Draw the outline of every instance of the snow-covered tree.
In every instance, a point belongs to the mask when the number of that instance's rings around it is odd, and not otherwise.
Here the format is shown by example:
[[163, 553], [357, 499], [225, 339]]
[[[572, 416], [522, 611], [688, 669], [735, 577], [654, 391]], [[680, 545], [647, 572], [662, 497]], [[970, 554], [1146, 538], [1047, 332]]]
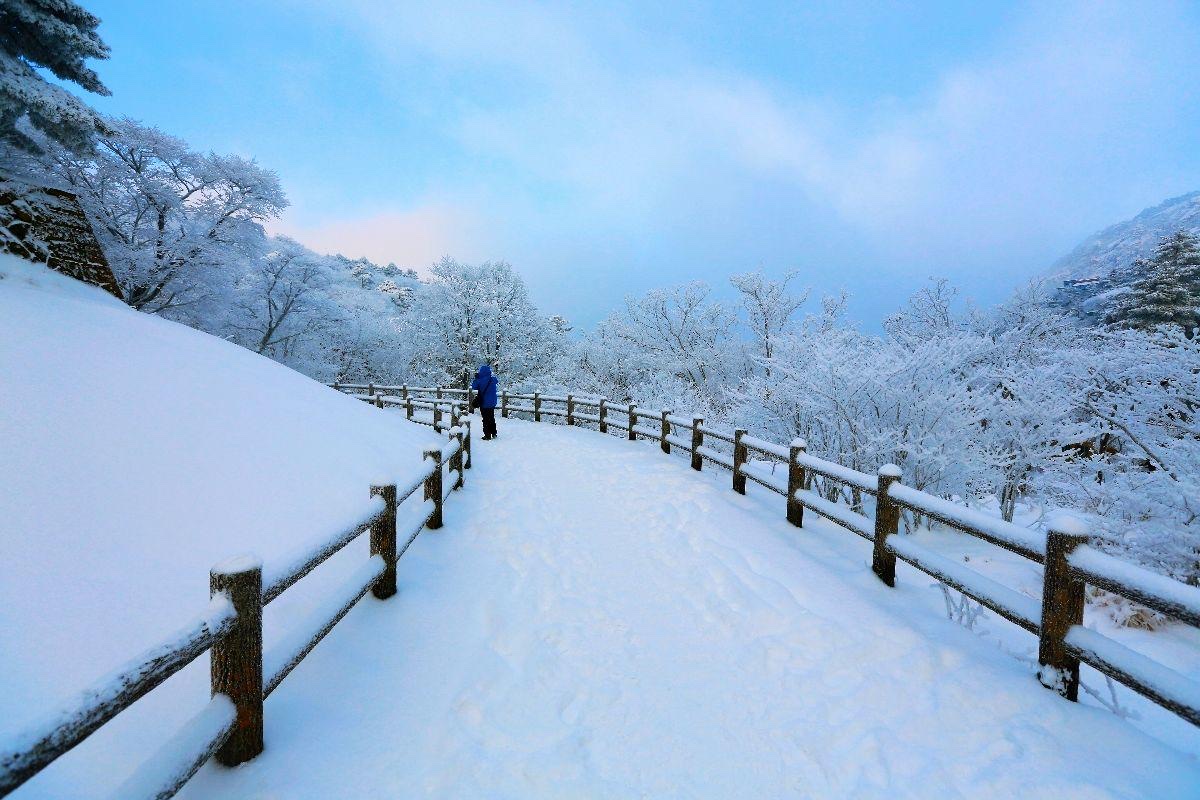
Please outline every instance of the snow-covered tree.
[[729, 281], [740, 292], [742, 308], [755, 343], [755, 356], [760, 359], [770, 377], [770, 360], [774, 357], [775, 346], [780, 337], [789, 331], [795, 314], [808, 298], [808, 290], [795, 294], [788, 287], [797, 276], [797, 272], [789, 272], [782, 280], [772, 281], [761, 272], [751, 272], [732, 276]]
[[100, 20], [70, 0], [4, 0], [0, 5], [0, 140], [21, 150], [39, 151], [41, 146], [21, 125], [25, 120], [45, 136], [65, 147], [80, 151], [88, 149], [95, 134], [106, 129], [102, 119], [85, 104], [65, 89], [48, 83], [37, 70], [46, 69], [61, 80], [74, 83], [87, 91], [101, 95], [111, 94], [94, 70], [86, 65], [87, 59], [106, 59], [110, 50], [96, 31]]
[[211, 308], [200, 308], [206, 303], [226, 306], [244, 264], [262, 255], [267, 242], [261, 223], [276, 216], [288, 204], [275, 174], [242, 157], [194, 152], [180, 139], [134, 121], [126, 119], [110, 122], [111, 132], [98, 137], [93, 153], [77, 153], [45, 140], [45, 152], [32, 164], [72, 187], [91, 220], [128, 303], [141, 310], [198, 322], [217, 313]]
[[884, 320], [884, 328], [891, 339], [903, 346], [915, 345], [963, 330], [964, 320], [956, 318], [953, 305], [957, 292], [946, 279], [938, 279], [914, 293], [903, 308]]
[[378, 291], [386, 296], [400, 309], [405, 310], [411, 307], [414, 297], [414, 290], [409, 286], [402, 286], [392, 279], [388, 278], [383, 281], [377, 288]]
[[1070, 424], [1074, 408], [1059, 366], [1061, 359], [1077, 345], [1081, 332], [1074, 322], [1048, 303], [1042, 286], [1033, 285], [1023, 289], [989, 315], [974, 317], [975, 333], [990, 345], [981, 352], [981, 359], [972, 368], [969, 380], [974, 388], [971, 403], [980, 422], [974, 441], [966, 444], [981, 454], [991, 471], [979, 477], [986, 482], [970, 487], [977, 496], [993, 493], [999, 500], [1001, 517], [1012, 522], [1019, 497], [1029, 499], [1037, 493], [1038, 478], [1062, 461], [1061, 432]]
[[1049, 490], [1060, 491], [1060, 504], [1090, 512], [1102, 543], [1156, 569], [1200, 585], [1200, 449], [1200, 426], [1196, 422], [1200, 404], [1200, 338], [1189, 338], [1175, 325], [1149, 331], [1115, 330], [1092, 337], [1063, 355], [1059, 368], [1065, 373], [1072, 402], [1078, 411], [1074, 426], [1063, 431], [1063, 441], [1075, 443], [1061, 469], [1048, 477]]
[[477, 265], [466, 264], [446, 257], [432, 267], [432, 280], [417, 292], [410, 311], [404, 318], [402, 331], [415, 353], [410, 372], [426, 381], [464, 386], [480, 363], [488, 363], [512, 388], [547, 373], [548, 327], [529, 299], [524, 282], [507, 262], [487, 262]]
[[613, 391], [614, 399], [622, 399], [622, 391], [637, 400], [663, 407], [684, 408], [716, 408], [725, 406], [725, 392], [736, 383], [735, 355], [730, 345], [736, 318], [725, 306], [710, 299], [710, 287], [699, 281], [668, 289], [654, 290], [639, 298], [627, 298], [623, 308], [606, 319], [599, 327], [591, 351], [584, 359], [584, 366], [591, 379], [590, 391]]
[[1181, 230], [1159, 242], [1152, 259], [1134, 265], [1135, 270], [1140, 276], [1116, 302], [1107, 319], [1109, 323], [1122, 327], [1145, 329], [1161, 325], [1178, 325], [1190, 336], [1200, 324], [1200, 240], [1187, 231]]
[[[365, 258], [355, 259], [335, 255], [318, 259], [326, 266], [328, 279], [309, 300], [316, 306], [312, 315], [321, 322], [318, 328], [292, 346], [285, 362], [306, 373], [327, 381], [344, 380], [398, 383], [411, 379], [410, 364], [413, 357], [412, 343], [400, 330], [411, 305], [404, 298], [415, 298], [423, 286], [413, 273], [378, 266]], [[373, 275], [390, 275], [377, 286], [370, 283], [364, 287], [361, 280], [364, 272]]]
[[[844, 321], [845, 297], [826, 298], [819, 313], [807, 317], [798, 329], [779, 338], [769, 371], [750, 375], [739, 387], [736, 417], [780, 442], [799, 436], [806, 439], [812, 452], [868, 473], [890, 461], [902, 467], [907, 484], [935, 493], [960, 496], [978, 480], [979, 463], [963, 456], [963, 448], [979, 428], [979, 410], [972, 401], [971, 371], [990, 345], [957, 324], [937, 335], [896, 337], [865, 334]], [[862, 499], [847, 491], [847, 499], [856, 505]], [[827, 488], [836, 496], [843, 490], [832, 484]]]
[[365, 259], [359, 259], [353, 262], [352, 273], [359, 282], [362, 288], [367, 288], [371, 286], [372, 278], [371, 263]]
[[291, 346], [297, 339], [314, 333], [322, 327], [336, 323], [340, 315], [325, 293], [330, 280], [328, 260], [287, 237], [274, 237], [264, 257], [253, 260], [238, 284], [235, 305], [239, 312], [229, 324], [237, 333], [236, 340], [250, 349], [286, 360]]
[[558, 314], [554, 314], [547, 318], [547, 323], [554, 334], [563, 337], [574, 329], [571, 323], [564, 317]]

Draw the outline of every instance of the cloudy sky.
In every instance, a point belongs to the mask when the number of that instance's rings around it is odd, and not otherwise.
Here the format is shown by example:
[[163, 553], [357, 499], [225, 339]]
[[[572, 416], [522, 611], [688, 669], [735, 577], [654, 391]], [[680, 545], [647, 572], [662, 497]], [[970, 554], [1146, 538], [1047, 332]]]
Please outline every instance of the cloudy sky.
[[207, 0], [81, 0], [99, 16], [114, 57], [98, 66], [114, 97], [95, 101], [102, 111], [143, 119], [206, 149], [251, 155], [280, 174], [293, 205], [275, 227], [318, 249], [421, 268], [446, 253], [464, 260], [507, 259], [525, 275], [538, 305], [588, 326], [629, 294], [696, 278], [725, 293], [728, 274], [758, 268], [777, 275], [793, 270], [819, 294], [848, 289], [854, 316], [871, 327], [932, 276], [947, 276], [981, 304], [995, 303], [1095, 230], [1200, 184], [1200, 3], [841, 2], [652, 2], [539, 3], [252, 0], [224, 3]]

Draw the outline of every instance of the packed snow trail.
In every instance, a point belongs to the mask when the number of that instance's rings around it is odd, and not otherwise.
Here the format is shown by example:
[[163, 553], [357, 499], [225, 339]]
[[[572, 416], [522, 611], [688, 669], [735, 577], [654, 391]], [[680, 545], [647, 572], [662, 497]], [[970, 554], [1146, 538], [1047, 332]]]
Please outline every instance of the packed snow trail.
[[208, 764], [179, 796], [187, 798], [474, 797], [711, 797], [1165, 798], [1198, 796], [1200, 772], [1195, 761], [1104, 711], [1066, 702], [1038, 685], [1029, 666], [930, 611], [927, 577], [888, 590], [868, 572], [869, 549], [860, 539], [816, 523], [800, 531], [784, 522], [779, 498], [732, 493], [726, 472], [696, 474], [681, 459], [591, 431], [503, 420], [499, 441], [477, 442], [475, 467], [447, 505], [445, 529], [423, 533], [399, 564], [400, 593], [385, 603], [367, 597], [267, 701], [267, 752], [234, 771]]

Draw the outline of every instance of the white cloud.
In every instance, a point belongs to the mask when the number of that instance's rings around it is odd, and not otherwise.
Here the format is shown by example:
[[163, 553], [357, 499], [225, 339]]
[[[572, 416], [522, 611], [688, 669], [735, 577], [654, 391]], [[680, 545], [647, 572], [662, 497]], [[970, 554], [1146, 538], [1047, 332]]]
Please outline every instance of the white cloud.
[[[374, 0], [358, 0], [337, 12], [377, 49], [381, 70], [395, 70], [397, 83], [414, 80], [407, 70], [427, 61], [443, 80], [468, 87], [441, 106], [444, 133], [478, 169], [459, 169], [441, 190], [450, 197], [489, 198], [472, 241], [505, 242], [523, 269], [551, 274], [563, 263], [536, 263], [543, 250], [532, 237], [556, 241], [559, 259], [576, 246], [575, 264], [587, 264], [593, 240], [619, 237], [669, 251], [661, 238], [675, 236], [679, 253], [695, 247], [697, 236], [710, 238], [724, 274], [744, 268], [747, 249], [728, 245], [759, 230], [764, 214], [788, 221], [790, 236], [751, 252], [791, 261], [840, 241], [857, 238], [861, 245], [850, 261], [883, 260], [917, 275], [988, 276], [1001, 264], [1028, 274], [1044, 266], [1077, 238], [1164, 196], [1200, 185], [1200, 159], [1174, 160], [1194, 140], [1200, 52], [1195, 21], [1184, 5], [1087, 2], [1027, 6], [1007, 33], [911, 96], [884, 97], [868, 112], [804, 96], [763, 76], [711, 68], [682, 41], [649, 41], [612, 6], [588, 10], [530, 3], [447, 2], [425, 7]], [[460, 243], [439, 238], [438, 244], [461, 254]], [[435, 238], [462, 233], [442, 223]], [[837, 273], [853, 285], [853, 268]]]
[[402, 267], [413, 267], [422, 271], [445, 254], [462, 254], [466, 258], [475, 249], [471, 245], [473, 223], [469, 214], [460, 209], [442, 205], [427, 205], [407, 210], [384, 210], [368, 216], [331, 220], [313, 224], [303, 224], [287, 216], [269, 226], [271, 233], [287, 235], [320, 252], [339, 253], [351, 257], [366, 257], [378, 263], [393, 262]]

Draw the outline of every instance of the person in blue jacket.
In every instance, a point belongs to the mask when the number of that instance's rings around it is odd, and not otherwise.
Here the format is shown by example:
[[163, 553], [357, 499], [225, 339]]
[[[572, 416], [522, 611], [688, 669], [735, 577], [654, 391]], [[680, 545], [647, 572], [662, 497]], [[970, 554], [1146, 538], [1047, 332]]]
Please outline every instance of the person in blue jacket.
[[477, 392], [476, 402], [481, 411], [483, 426], [484, 440], [495, 439], [498, 435], [495, 417], [495, 410], [497, 406], [497, 382], [489, 365], [485, 364], [480, 366], [470, 387]]

